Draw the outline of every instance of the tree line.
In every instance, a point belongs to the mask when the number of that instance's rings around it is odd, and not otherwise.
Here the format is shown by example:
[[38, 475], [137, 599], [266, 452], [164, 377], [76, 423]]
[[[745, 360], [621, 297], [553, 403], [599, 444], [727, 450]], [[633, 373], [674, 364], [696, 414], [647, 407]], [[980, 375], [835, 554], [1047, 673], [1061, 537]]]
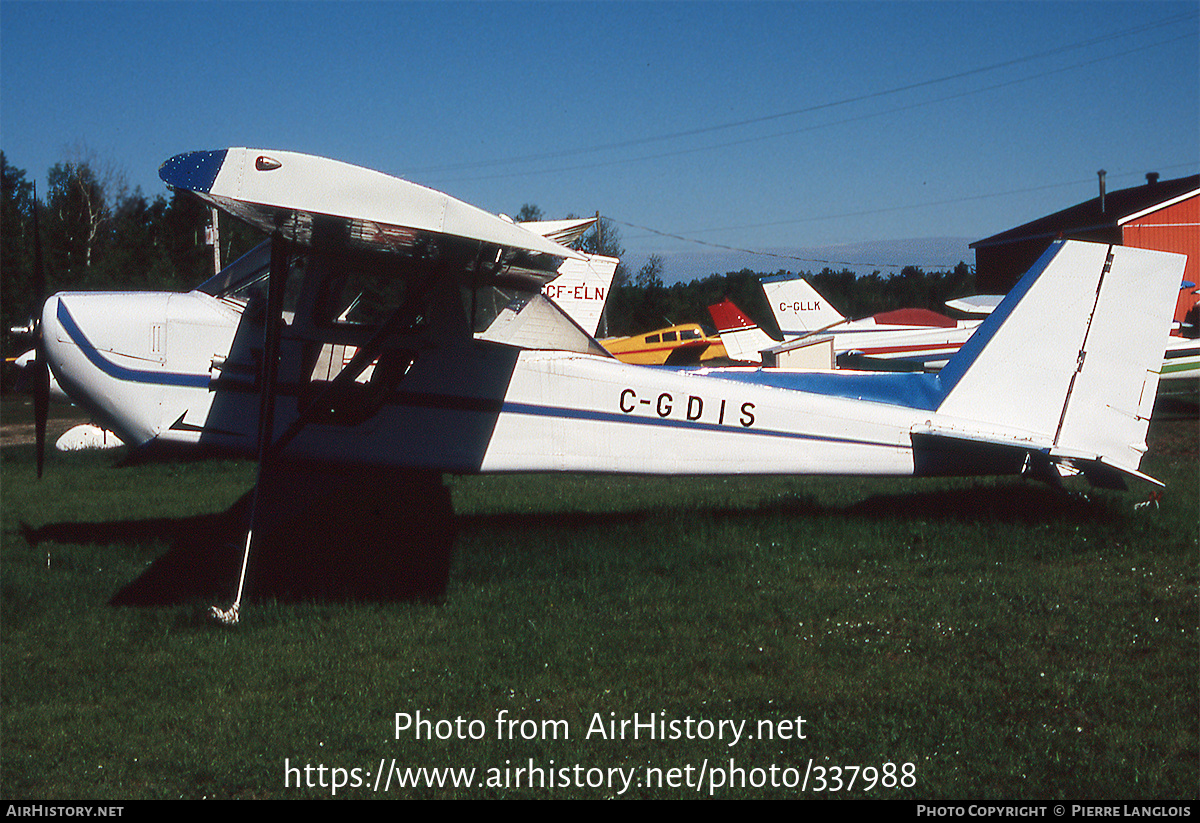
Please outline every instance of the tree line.
[[[93, 155], [78, 151], [48, 171], [48, 191], [36, 193], [24, 170], [11, 166], [0, 150], [0, 316], [4, 356], [17, 354], [30, 343], [9, 333], [12, 326], [24, 326], [46, 295], [62, 290], [188, 290], [213, 274], [213, 253], [204, 236], [211, 221], [209, 208], [191, 194], [176, 192], [149, 198], [138, 188], [130, 190], [121, 174]], [[773, 336], [779, 333], [758, 281], [762, 273], [744, 269], [667, 286], [662, 282], [664, 259], [654, 254], [635, 274], [619, 266], [609, 294], [603, 336], [623, 336], [688, 322], [711, 324], [706, 307], [728, 297]], [[941, 311], [945, 300], [974, 292], [974, 274], [963, 262], [952, 271], [928, 272], [909, 266], [892, 276], [858, 275], [851, 271], [798, 272], [847, 317], [856, 318], [899, 307], [920, 307]], [[231, 262], [263, 239], [262, 233], [236, 220], [223, 219], [219, 228], [222, 261]], [[619, 229], [603, 217], [577, 244], [582, 251], [623, 258]], [[41, 295], [34, 271], [34, 212], [41, 240], [45, 285]], [[519, 221], [546, 219], [537, 205], [524, 204], [514, 218]]]
[[[212, 247], [204, 245], [205, 230], [211, 221], [208, 207], [191, 195], [174, 192], [149, 199], [138, 187], [130, 191], [121, 174], [92, 156], [78, 155], [52, 166], [47, 175], [48, 189], [36, 192], [25, 171], [12, 166], [0, 150], [0, 319], [6, 357], [29, 344], [28, 339], [14, 339], [9, 327], [26, 325], [44, 297], [61, 290], [188, 290], [213, 274]], [[222, 260], [231, 262], [261, 240], [261, 233], [231, 220], [221, 222]], [[44, 294], [40, 294], [34, 263], [35, 208], [43, 260]]]
[[[660, 276], [640, 277], [631, 283], [615, 284], [609, 299], [610, 322], [609, 333], [614, 336], [634, 334], [664, 326], [691, 322], [712, 326], [707, 307], [728, 298], [767, 332], [778, 339], [780, 334], [760, 283], [760, 278], [769, 275], [803, 276], [833, 306], [850, 320], [900, 308], [924, 308], [946, 314], [945, 300], [975, 293], [975, 273], [964, 263], [959, 263], [953, 270], [928, 272], [913, 266], [904, 267], [898, 274], [886, 276], [877, 271], [861, 276], [848, 269], [794, 272], [790, 271], [760, 272], [745, 268], [735, 272], [715, 273], [689, 282], [663, 286]], [[661, 272], [661, 262], [652, 258], [646, 266]]]

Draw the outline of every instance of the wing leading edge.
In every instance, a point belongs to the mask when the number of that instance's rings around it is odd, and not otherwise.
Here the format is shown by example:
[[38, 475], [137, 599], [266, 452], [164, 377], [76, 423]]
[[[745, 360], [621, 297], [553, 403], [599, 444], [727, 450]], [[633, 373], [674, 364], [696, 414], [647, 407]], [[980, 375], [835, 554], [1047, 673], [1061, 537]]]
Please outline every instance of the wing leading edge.
[[159, 176], [168, 186], [193, 192], [196, 196], [267, 232], [282, 231], [287, 238], [303, 245], [312, 245], [314, 225], [321, 221], [337, 227], [351, 247], [413, 255], [438, 238], [453, 238], [489, 244], [533, 259], [524, 266], [551, 274], [566, 259], [582, 259], [581, 254], [525, 227], [431, 189], [378, 172], [338, 161], [299, 153], [241, 148], [191, 152], [172, 157], [160, 167]]

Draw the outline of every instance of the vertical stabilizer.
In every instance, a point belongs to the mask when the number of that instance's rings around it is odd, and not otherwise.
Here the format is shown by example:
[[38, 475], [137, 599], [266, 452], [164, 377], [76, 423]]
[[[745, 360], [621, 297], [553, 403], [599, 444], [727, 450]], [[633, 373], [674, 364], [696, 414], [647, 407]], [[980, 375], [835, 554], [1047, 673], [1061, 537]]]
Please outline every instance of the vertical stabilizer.
[[1146, 449], [1145, 438], [1159, 382], [1165, 340], [1171, 328], [1173, 306], [1187, 257], [1114, 245], [1111, 268], [1104, 281], [1055, 441], [1060, 450], [1084, 450], [1105, 457], [1105, 461], [1121, 469], [1135, 470]]
[[779, 327], [785, 338], [826, 329], [846, 319], [833, 307], [805, 279], [783, 275], [772, 275], [759, 281]]
[[974, 423], [963, 427], [992, 437], [1029, 444], [1051, 458], [1085, 465], [1093, 462], [1135, 474], [1142, 455], [1176, 294], [1186, 258], [1175, 254], [1076, 241], [1058, 241], [1042, 257], [940, 373], [939, 378], [946, 393], [938, 414]]
[[709, 307], [709, 312], [719, 333], [728, 357], [732, 360], [758, 363], [762, 362], [762, 350], [774, 346], [776, 342], [742, 312], [738, 306], [727, 298]]
[[566, 259], [558, 270], [558, 276], [543, 286], [542, 291], [591, 336], [596, 334], [619, 259], [615, 258], [585, 254], [583, 259]]

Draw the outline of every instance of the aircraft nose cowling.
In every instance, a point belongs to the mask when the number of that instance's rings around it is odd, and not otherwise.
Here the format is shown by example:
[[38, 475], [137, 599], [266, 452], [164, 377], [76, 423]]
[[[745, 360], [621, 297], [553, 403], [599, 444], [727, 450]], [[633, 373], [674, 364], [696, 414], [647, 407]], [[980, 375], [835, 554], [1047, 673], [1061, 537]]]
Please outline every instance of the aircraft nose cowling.
[[157, 375], [162, 373], [164, 364], [167, 294], [77, 293], [58, 293], [47, 300], [42, 311], [42, 339], [48, 367], [67, 396], [105, 427], [117, 433], [126, 443], [142, 443], [156, 435], [159, 422]]

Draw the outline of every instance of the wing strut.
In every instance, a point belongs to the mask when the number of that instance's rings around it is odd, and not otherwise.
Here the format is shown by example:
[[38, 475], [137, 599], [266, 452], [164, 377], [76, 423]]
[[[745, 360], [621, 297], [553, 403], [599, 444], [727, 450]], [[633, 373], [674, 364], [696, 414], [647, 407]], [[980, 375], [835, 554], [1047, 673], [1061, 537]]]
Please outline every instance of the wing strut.
[[245, 594], [249, 561], [255, 532], [260, 526], [260, 509], [261, 489], [265, 475], [269, 475], [268, 459], [274, 454], [272, 448], [275, 397], [277, 384], [283, 301], [290, 262], [289, 257], [290, 245], [278, 230], [273, 234], [268, 282], [267, 310], [264, 320], [264, 340], [261, 376], [257, 474], [252, 504], [250, 526], [247, 533], [235, 600], [227, 610], [214, 605], [209, 612], [222, 623], [233, 625], [239, 621], [241, 603]]

